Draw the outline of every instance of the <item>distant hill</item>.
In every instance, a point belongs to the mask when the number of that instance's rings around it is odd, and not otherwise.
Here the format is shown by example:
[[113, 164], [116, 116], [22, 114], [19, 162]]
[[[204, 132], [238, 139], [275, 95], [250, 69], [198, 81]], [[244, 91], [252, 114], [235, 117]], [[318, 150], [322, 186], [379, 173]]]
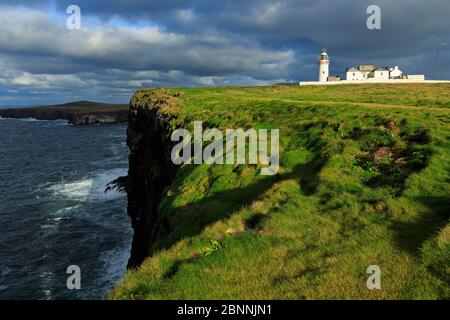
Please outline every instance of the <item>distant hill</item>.
[[76, 125], [99, 124], [126, 122], [128, 117], [128, 104], [111, 104], [89, 101], [76, 101], [63, 104], [28, 108], [15, 108], [0, 110], [0, 116], [4, 118], [34, 118], [40, 120], [53, 120], [62, 119], [67, 120], [72, 124]]

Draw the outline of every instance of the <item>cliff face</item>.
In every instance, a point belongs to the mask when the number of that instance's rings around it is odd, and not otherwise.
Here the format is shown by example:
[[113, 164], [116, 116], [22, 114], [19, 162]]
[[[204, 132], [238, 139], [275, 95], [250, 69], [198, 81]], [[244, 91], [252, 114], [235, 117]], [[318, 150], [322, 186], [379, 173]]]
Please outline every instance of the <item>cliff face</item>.
[[128, 195], [128, 213], [131, 218], [134, 231], [131, 254], [128, 266], [129, 268], [138, 267], [148, 255], [151, 246], [158, 238], [160, 229], [157, 211], [164, 190], [171, 182], [177, 169], [172, 163], [170, 158], [171, 144], [168, 127], [169, 128], [172, 117], [170, 108], [177, 104], [176, 98], [169, 96], [162, 90], [155, 91], [137, 92], [132, 99], [130, 107], [127, 141], [130, 150], [129, 163], [129, 171], [127, 187]]

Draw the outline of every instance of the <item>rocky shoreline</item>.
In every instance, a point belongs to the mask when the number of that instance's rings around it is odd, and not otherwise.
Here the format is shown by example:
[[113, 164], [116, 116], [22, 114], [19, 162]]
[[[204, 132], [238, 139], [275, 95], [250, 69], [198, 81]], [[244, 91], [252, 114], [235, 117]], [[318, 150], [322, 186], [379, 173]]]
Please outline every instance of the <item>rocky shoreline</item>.
[[118, 123], [124, 123], [128, 121], [128, 110], [129, 106], [126, 104], [108, 104], [86, 101], [80, 101], [59, 105], [28, 108], [17, 108], [0, 110], [0, 117], [5, 118], [14, 118], [18, 119], [23, 118], [33, 118], [39, 120], [66, 120], [73, 125], [109, 124]]

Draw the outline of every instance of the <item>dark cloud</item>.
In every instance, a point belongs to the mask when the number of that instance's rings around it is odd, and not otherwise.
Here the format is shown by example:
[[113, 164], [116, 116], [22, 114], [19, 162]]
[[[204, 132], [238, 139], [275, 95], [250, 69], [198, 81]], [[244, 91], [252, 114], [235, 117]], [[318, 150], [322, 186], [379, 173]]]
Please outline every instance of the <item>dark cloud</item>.
[[107, 18], [119, 16], [129, 20], [137, 20], [143, 18], [155, 17], [159, 15], [163, 15], [175, 11], [175, 10], [188, 9], [192, 7], [192, 1], [180, 0], [125, 0], [127, 1], [119, 0], [98, 1], [86, 0], [80, 0], [76, 1], [70, 0], [61, 0], [57, 1], [58, 8], [64, 10], [70, 5], [75, 4], [81, 7], [85, 13], [102, 17]]
[[[429, 77], [433, 76], [437, 47], [441, 43], [450, 43], [448, 32], [450, 28], [450, 2], [446, 0], [339, 0], [247, 0], [212, 1], [208, 0], [96, 1], [87, 0], [69, 1], [49, 1], [0, 1], [0, 105], [10, 104], [9, 101], [40, 101], [69, 100], [74, 97], [106, 99], [112, 101], [126, 101], [136, 88], [152, 86], [187, 86], [265, 84], [282, 81], [296, 81], [316, 78], [316, 55], [322, 47], [327, 47], [332, 58], [332, 73], [343, 73], [346, 66], [369, 62], [381, 65], [399, 65], [408, 73], [424, 73]], [[76, 2], [82, 9], [82, 29], [77, 32], [65, 29], [65, 8]], [[372, 4], [380, 5], [382, 12], [382, 30], [373, 31], [366, 29], [367, 7]], [[442, 46], [440, 50], [441, 77], [450, 78], [449, 62], [450, 48]]]

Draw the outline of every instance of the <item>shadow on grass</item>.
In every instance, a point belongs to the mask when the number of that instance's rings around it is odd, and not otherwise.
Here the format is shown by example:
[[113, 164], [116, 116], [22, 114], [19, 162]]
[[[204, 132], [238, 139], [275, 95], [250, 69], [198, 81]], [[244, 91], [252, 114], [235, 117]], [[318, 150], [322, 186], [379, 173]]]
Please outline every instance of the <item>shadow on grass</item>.
[[[172, 213], [166, 217], [162, 217], [159, 223], [162, 227], [159, 238], [164, 240], [156, 243], [152, 248], [150, 254], [151, 255], [160, 250], [167, 249], [179, 241], [184, 238], [192, 237], [202, 232], [204, 228], [218, 221], [229, 218], [233, 213], [244, 207], [249, 205], [271, 188], [276, 183], [292, 179], [299, 179], [301, 187], [301, 192], [306, 195], [311, 195], [314, 193], [319, 180], [318, 176], [321, 170], [327, 161], [322, 158], [317, 158], [305, 164], [297, 165], [292, 172], [259, 178], [256, 182], [250, 184], [244, 187], [215, 193], [198, 201], [192, 202], [184, 206], [171, 209]], [[251, 229], [255, 229], [266, 217], [266, 215], [256, 214], [245, 221], [246, 228]], [[168, 221], [173, 218], [173, 214], [179, 217], [178, 221], [176, 225]]]
[[178, 271], [182, 265], [194, 262], [197, 259], [194, 257], [189, 257], [191, 258], [182, 259], [178, 259], [173, 263], [169, 269], [163, 276], [164, 279], [171, 279]]
[[260, 213], [256, 213], [258, 214], [255, 214], [246, 220], [245, 223], [246, 228], [250, 229], [254, 229], [259, 225], [261, 224], [264, 219], [265, 219], [266, 215]]
[[[198, 235], [208, 226], [218, 221], [227, 219], [235, 212], [250, 204], [267, 191], [275, 184], [285, 180], [298, 179], [300, 186], [299, 192], [306, 196], [313, 195], [316, 191], [319, 181], [319, 175], [330, 158], [323, 153], [329, 153], [328, 146], [318, 132], [315, 136], [308, 136], [309, 140], [307, 149], [317, 155], [308, 162], [296, 165], [291, 172], [258, 178], [256, 181], [244, 187], [214, 193], [200, 200], [192, 202], [184, 206], [175, 208], [168, 208], [169, 214], [160, 218], [157, 224], [161, 226], [158, 238], [162, 240], [155, 242], [150, 251], [150, 256], [159, 251], [167, 249], [181, 240]], [[268, 217], [257, 213], [245, 221], [245, 228], [250, 229], [255, 229]], [[166, 278], [175, 275], [181, 265], [193, 261], [177, 260], [167, 273]], [[310, 125], [317, 125], [322, 130], [328, 122]]]
[[300, 279], [309, 275], [318, 275], [323, 271], [322, 268], [316, 267], [307, 267], [304, 269], [299, 271], [293, 275], [289, 276], [280, 276], [276, 277], [271, 281], [274, 286], [278, 285], [287, 281], [299, 280]]
[[[220, 220], [227, 219], [234, 212], [247, 205], [251, 204], [255, 199], [268, 190], [276, 183], [288, 178], [291, 174], [286, 175], [278, 175], [261, 178], [257, 181], [245, 187], [213, 193], [209, 196], [198, 201], [192, 202], [184, 206], [172, 209], [169, 216], [175, 215], [179, 216], [179, 222], [175, 225], [169, 223], [170, 217], [163, 217], [159, 224], [165, 227], [160, 232], [160, 239], [164, 237], [164, 242], [157, 243], [151, 250], [150, 255], [162, 249], [167, 249], [180, 240], [184, 238], [191, 237], [201, 233], [205, 227]], [[254, 221], [249, 224], [255, 224], [258, 222]]]
[[319, 175], [326, 163], [328, 162], [328, 158], [322, 157], [320, 155], [311, 161], [304, 164], [297, 165], [294, 169], [294, 174], [299, 177], [300, 183], [300, 187], [302, 192], [305, 196], [309, 196], [315, 193], [319, 182]]
[[413, 254], [418, 254], [424, 242], [445, 226], [448, 221], [450, 212], [450, 197], [446, 196], [442, 197], [419, 197], [415, 199], [429, 208], [429, 212], [422, 214], [419, 218], [412, 221], [400, 222], [395, 222], [391, 225], [394, 232], [395, 241], [399, 247]]

